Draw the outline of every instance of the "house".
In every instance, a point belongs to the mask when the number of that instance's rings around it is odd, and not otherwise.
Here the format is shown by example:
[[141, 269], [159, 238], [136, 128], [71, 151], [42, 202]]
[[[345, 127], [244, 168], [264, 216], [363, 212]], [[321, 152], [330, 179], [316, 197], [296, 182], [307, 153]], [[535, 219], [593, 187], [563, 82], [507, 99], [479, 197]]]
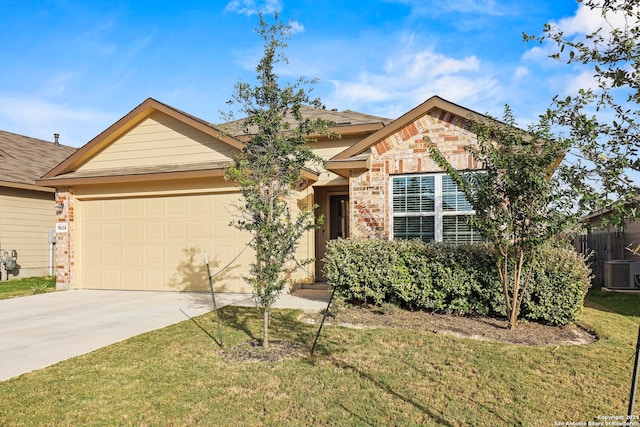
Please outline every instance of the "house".
[[[87, 288], [196, 291], [209, 289], [203, 259], [207, 252], [214, 273], [231, 262], [230, 267], [215, 277], [215, 289], [230, 292], [250, 292], [242, 277], [247, 273], [253, 255], [247, 247], [249, 236], [228, 224], [236, 217], [240, 196], [233, 183], [223, 180], [225, 169], [231, 162], [233, 153], [241, 148], [244, 136], [223, 133], [210, 123], [149, 98], [46, 174], [38, 183], [56, 189], [56, 203], [64, 207], [58, 216], [57, 287], [62, 288]], [[428, 156], [428, 144], [436, 144], [453, 165], [461, 169], [479, 169], [463, 147], [476, 139], [467, 126], [467, 118], [478, 114], [438, 97], [432, 98], [395, 120], [348, 111], [319, 110], [307, 107], [302, 111], [309, 116], [316, 115], [335, 122], [334, 132], [342, 136], [338, 140], [319, 136], [309, 142], [313, 151], [326, 160], [326, 171], [306, 172], [307, 185], [296, 190], [290, 204], [293, 210], [318, 205], [317, 214], [325, 217], [324, 225], [302, 237], [298, 252], [299, 258], [315, 258], [317, 262], [295, 272], [291, 282], [311, 282], [322, 278], [322, 259], [327, 241], [338, 237], [385, 238], [416, 238], [452, 241], [473, 241], [478, 238], [463, 219], [473, 211], [464, 197]]]
[[588, 230], [587, 234], [581, 234], [575, 237], [574, 246], [578, 252], [588, 256], [592, 270], [592, 284], [599, 286], [605, 285], [605, 273], [607, 261], [625, 260], [635, 262], [640, 262], [640, 223], [627, 220], [623, 223], [621, 228], [617, 229], [610, 225], [604, 225], [611, 211], [610, 209], [604, 209], [586, 216], [582, 220]]
[[49, 241], [49, 232], [55, 229], [56, 217], [54, 202], [55, 198], [54, 189], [36, 184], [36, 180], [74, 152], [74, 148], [62, 145], [57, 142], [50, 142], [0, 130], [0, 155], [3, 165], [0, 169], [0, 256], [6, 252], [10, 256], [13, 250], [17, 256], [15, 268], [8, 271], [8, 278], [42, 276], [52, 273], [52, 245]]

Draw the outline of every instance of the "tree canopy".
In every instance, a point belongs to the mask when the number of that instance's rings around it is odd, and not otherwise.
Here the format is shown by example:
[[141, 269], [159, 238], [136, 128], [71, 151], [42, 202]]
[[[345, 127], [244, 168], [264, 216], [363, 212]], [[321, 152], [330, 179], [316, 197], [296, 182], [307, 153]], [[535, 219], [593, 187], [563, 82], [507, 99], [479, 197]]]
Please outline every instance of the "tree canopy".
[[320, 100], [310, 98], [308, 87], [315, 82], [301, 77], [294, 83], [281, 84], [275, 70], [276, 65], [288, 62], [283, 52], [292, 27], [281, 22], [276, 14], [274, 23], [269, 23], [260, 15], [260, 24], [256, 30], [264, 40], [264, 54], [256, 68], [256, 85], [240, 81], [236, 84], [233, 96], [228, 104], [236, 106], [245, 117], [238, 121], [247, 140], [232, 166], [227, 170], [226, 179], [236, 182], [243, 197], [243, 203], [240, 207], [241, 216], [233, 225], [252, 234], [250, 246], [255, 250], [256, 259], [250, 266], [250, 276], [244, 279], [251, 285], [256, 303], [264, 310], [263, 347], [269, 347], [268, 331], [270, 308], [287, 284], [286, 273], [290, 273], [306, 261], [294, 259], [301, 235], [315, 227], [312, 207], [304, 206], [297, 212], [291, 211], [292, 201], [290, 197], [294, 190], [304, 185], [303, 171], [314, 164], [319, 165], [323, 161], [313, 153], [307, 144], [311, 135], [327, 132], [329, 123], [320, 119], [311, 120], [302, 116], [301, 107], [308, 104], [322, 109]]
[[551, 57], [572, 66], [588, 67], [593, 73], [594, 87], [584, 87], [577, 93], [566, 96], [556, 96], [549, 110], [544, 114], [543, 119], [562, 129], [571, 143], [571, 149], [566, 162], [560, 167], [560, 174], [576, 192], [576, 205], [581, 213], [590, 213], [605, 209], [611, 212], [606, 221], [620, 229], [625, 220], [635, 220], [639, 218], [638, 202], [640, 162], [640, 113], [638, 106], [640, 99], [640, 44], [636, 43], [640, 35], [640, 9], [636, 1], [616, 0], [585, 0], [583, 5], [602, 14], [602, 24], [597, 30], [583, 36], [567, 34], [562, 29], [550, 24], [545, 24], [542, 36], [523, 35], [526, 41], [551, 42], [557, 48]]

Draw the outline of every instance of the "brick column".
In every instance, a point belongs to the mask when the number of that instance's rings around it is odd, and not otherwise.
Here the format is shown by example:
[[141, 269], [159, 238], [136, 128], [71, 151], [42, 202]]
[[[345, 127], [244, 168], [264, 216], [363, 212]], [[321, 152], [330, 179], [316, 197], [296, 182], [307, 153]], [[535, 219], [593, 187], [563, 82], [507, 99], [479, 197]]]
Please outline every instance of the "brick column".
[[74, 247], [73, 243], [74, 221], [74, 204], [73, 189], [68, 187], [61, 187], [56, 189], [56, 206], [62, 206], [62, 211], [57, 216], [57, 224], [55, 260], [56, 289], [61, 290], [72, 289], [75, 287], [74, 280]]

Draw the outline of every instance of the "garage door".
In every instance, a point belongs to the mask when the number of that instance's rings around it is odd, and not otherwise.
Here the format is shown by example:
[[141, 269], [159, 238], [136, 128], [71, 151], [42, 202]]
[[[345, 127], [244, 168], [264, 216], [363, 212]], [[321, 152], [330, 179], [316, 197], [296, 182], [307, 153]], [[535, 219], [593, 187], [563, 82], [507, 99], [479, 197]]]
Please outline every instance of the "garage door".
[[216, 290], [228, 292], [250, 292], [242, 277], [247, 274], [247, 265], [251, 262], [253, 254], [250, 249], [244, 251], [248, 238], [248, 234], [228, 225], [235, 217], [235, 207], [240, 199], [237, 193], [97, 200], [81, 201], [76, 212], [79, 225], [79, 249], [76, 253], [76, 282], [82, 288], [148, 290], [205, 291], [209, 289], [203, 253], [208, 252], [212, 273], [216, 272], [240, 253], [238, 260], [214, 281]]

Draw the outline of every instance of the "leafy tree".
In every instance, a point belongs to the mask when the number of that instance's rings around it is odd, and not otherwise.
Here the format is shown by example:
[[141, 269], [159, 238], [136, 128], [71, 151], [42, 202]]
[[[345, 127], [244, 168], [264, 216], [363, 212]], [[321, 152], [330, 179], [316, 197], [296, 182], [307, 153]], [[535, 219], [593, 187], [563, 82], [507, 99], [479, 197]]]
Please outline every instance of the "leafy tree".
[[469, 218], [471, 225], [479, 231], [493, 247], [497, 254], [497, 267], [504, 294], [507, 315], [510, 329], [516, 328], [520, 308], [536, 263], [540, 247], [551, 239], [566, 223], [562, 211], [558, 209], [560, 193], [553, 192], [556, 186], [551, 174], [565, 153], [566, 147], [564, 141], [552, 140], [548, 126], [540, 126], [527, 133], [515, 127], [515, 120], [508, 105], [504, 114], [504, 123], [491, 119], [470, 120], [471, 128], [477, 136], [477, 144], [465, 146], [465, 150], [484, 167], [482, 172], [457, 171], [435, 145], [430, 146], [430, 155], [438, 165], [448, 173], [464, 193], [475, 210], [475, 214]]
[[323, 107], [318, 99], [311, 100], [305, 88], [315, 82], [302, 78], [282, 86], [274, 69], [279, 63], [287, 63], [287, 59], [282, 52], [290, 35], [291, 25], [282, 23], [276, 13], [274, 22], [269, 25], [260, 14], [260, 22], [256, 30], [264, 40], [264, 54], [256, 68], [256, 85], [240, 82], [236, 84], [229, 105], [235, 105], [246, 117], [236, 122], [248, 139], [232, 166], [226, 172], [226, 179], [236, 182], [243, 197], [243, 203], [240, 207], [241, 218], [232, 224], [238, 228], [249, 232], [253, 236], [250, 245], [255, 251], [256, 259], [250, 266], [250, 277], [244, 278], [252, 287], [255, 301], [263, 310], [263, 348], [269, 348], [268, 327], [271, 307], [287, 283], [285, 273], [293, 271], [300, 263], [294, 259], [300, 237], [306, 232], [314, 228], [313, 211], [303, 209], [294, 216], [290, 209], [292, 191], [304, 183], [303, 170], [313, 164], [321, 164], [322, 160], [312, 152], [307, 144], [310, 135], [327, 132], [329, 123], [319, 119], [304, 118], [301, 113], [302, 105], [309, 104], [318, 108]]
[[616, 0], [577, 0], [592, 10], [599, 11], [603, 18], [603, 27], [582, 37], [564, 33], [562, 29], [546, 23], [541, 37], [523, 34], [525, 41], [552, 41], [558, 49], [550, 57], [574, 66], [584, 66], [593, 71], [595, 87], [581, 89], [577, 94], [565, 97], [555, 96], [552, 105], [542, 118], [552, 124], [563, 127], [572, 143], [572, 148], [568, 157], [572, 161], [563, 163], [560, 169], [561, 174], [577, 193], [577, 207], [584, 213], [597, 211], [606, 207], [612, 212], [605, 220], [620, 230], [625, 219], [637, 219], [639, 212], [637, 208], [639, 186], [636, 180], [640, 169], [639, 149], [640, 145], [640, 113], [637, 108], [640, 101], [640, 45], [637, 41], [640, 36], [640, 9], [637, 1]]

